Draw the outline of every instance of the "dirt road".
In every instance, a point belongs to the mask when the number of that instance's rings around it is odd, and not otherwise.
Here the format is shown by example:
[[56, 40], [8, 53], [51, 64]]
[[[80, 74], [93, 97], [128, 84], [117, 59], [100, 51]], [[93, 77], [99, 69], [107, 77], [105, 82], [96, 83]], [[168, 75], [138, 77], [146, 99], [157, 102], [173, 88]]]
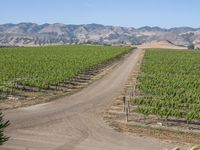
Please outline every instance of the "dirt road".
[[107, 105], [120, 93], [130, 73], [134, 68], [137, 63], [139, 56], [142, 52], [141, 50], [137, 49], [125, 60], [111, 72], [106, 76], [90, 85], [86, 88], [74, 94], [49, 103], [11, 110], [5, 111], [5, 115], [12, 123], [6, 132], [11, 138], [4, 146], [0, 147], [1, 150], [52, 150], [160, 150], [164, 148], [174, 147], [173, 146], [154, 139], [141, 137], [135, 137], [117, 132], [110, 128], [102, 119], [102, 113]]

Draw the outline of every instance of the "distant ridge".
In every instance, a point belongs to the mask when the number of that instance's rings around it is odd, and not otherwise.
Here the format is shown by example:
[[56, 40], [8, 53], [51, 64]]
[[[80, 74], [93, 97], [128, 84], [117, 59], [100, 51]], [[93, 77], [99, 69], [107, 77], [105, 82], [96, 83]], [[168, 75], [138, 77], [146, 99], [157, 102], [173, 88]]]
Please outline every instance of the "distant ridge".
[[158, 27], [151, 27], [147, 26], [139, 28], [128, 27], [110, 26], [106, 26], [99, 24], [72, 25], [67, 25], [59, 23], [52, 24], [48, 24], [48, 23], [40, 25], [33, 23], [24, 23], [14, 24], [8, 23], [10, 24], [4, 24], [0, 25], [0, 46], [23, 46], [38, 45], [61, 44], [80, 44], [85, 43], [105, 45], [136, 45], [150, 42], [155, 41], [166, 41], [171, 42], [176, 45], [180, 45], [187, 46], [192, 44], [196, 45], [200, 45], [200, 28], [183, 27], [179, 27], [167, 29]]

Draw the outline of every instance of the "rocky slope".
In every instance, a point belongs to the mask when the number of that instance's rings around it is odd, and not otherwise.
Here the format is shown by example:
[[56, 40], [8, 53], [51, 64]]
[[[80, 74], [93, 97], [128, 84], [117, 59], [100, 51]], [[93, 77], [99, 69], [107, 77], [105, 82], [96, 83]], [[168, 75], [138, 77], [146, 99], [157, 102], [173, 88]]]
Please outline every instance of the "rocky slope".
[[158, 27], [150, 27], [146, 26], [138, 29], [130, 27], [106, 26], [97, 24], [75, 25], [67, 25], [58, 23], [54, 24], [44, 24], [40, 25], [32, 23], [20, 23], [18, 24], [6, 24], [0, 25], [0, 45], [3, 46], [7, 45], [14, 46], [25, 46], [36, 45], [59, 44], [79, 44], [83, 43], [102, 44], [106, 44], [110, 45], [117, 44], [117, 45], [121, 44], [136, 45], [157, 40], [160, 41], [166, 40], [172, 42], [176, 45], [185, 45], [185, 46], [193, 44], [197, 45], [200, 44], [200, 28], [198, 29], [187, 27], [181, 27], [177, 28], [165, 29]]

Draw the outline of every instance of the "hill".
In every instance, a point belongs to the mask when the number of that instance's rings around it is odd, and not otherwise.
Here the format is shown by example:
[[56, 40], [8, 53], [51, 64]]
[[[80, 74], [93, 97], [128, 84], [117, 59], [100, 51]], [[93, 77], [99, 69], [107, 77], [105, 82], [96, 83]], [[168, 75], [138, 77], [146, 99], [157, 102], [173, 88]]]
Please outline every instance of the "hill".
[[0, 25], [0, 45], [3, 46], [27, 46], [38, 45], [61, 44], [80, 44], [84, 43], [93, 44], [97, 44], [104, 45], [102, 44], [113, 45], [124, 45], [122, 44], [131, 45], [137, 45], [154, 41], [168, 41], [172, 42], [176, 45], [182, 45], [187, 46], [191, 44], [195, 44], [195, 45], [200, 43], [200, 30], [198, 27], [197, 29], [188, 27], [183, 27], [167, 29], [162, 28], [158, 27], [151, 27], [147, 26], [143, 27], [137, 29], [132, 27], [107, 26], [96, 24], [74, 25], [67, 25], [58, 23], [52, 24], [44, 24], [40, 25], [33, 23], [20, 23], [18, 24], [6, 24]]

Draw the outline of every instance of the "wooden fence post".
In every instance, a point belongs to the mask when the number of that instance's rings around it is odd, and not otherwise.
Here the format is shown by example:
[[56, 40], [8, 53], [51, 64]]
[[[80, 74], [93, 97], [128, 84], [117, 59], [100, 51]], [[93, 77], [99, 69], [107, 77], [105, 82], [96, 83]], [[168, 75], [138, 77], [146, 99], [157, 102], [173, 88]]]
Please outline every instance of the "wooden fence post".
[[128, 107], [126, 107], [126, 124], [128, 121], [128, 114], [129, 116], [128, 111]]
[[124, 95], [123, 99], [124, 111], [125, 113], [126, 109], [126, 97]]
[[134, 90], [133, 86], [131, 92], [131, 94], [132, 98], [134, 95], [133, 94]]
[[128, 105], [128, 113], [130, 113], [130, 101], [127, 101]]

